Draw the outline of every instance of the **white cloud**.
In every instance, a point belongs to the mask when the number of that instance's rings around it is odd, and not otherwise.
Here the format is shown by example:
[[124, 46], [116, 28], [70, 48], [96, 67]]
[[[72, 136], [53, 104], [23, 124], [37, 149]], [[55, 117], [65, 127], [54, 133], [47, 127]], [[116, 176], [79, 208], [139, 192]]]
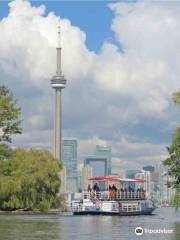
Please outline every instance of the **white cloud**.
[[77, 141], [79, 142], [79, 150], [82, 154], [81, 158], [82, 157], [83, 157], [89, 153], [89, 155], [93, 155], [95, 153], [95, 149], [96, 145], [108, 146], [112, 146], [112, 151], [113, 155], [112, 158], [112, 168], [114, 172], [120, 172], [124, 169], [132, 169], [132, 166], [140, 169], [143, 165], [151, 165], [151, 164], [155, 165], [159, 163], [164, 159], [167, 157], [167, 152], [164, 145], [162, 144], [156, 144], [144, 142], [140, 142], [139, 140], [135, 139], [129, 139], [131, 138], [127, 136], [125, 137], [120, 138], [117, 140], [113, 139], [109, 141], [96, 137], [89, 139]]
[[[174, 126], [176, 116], [169, 110], [171, 93], [179, 88], [179, 80], [180, 70], [178, 65], [180, 61], [179, 49], [180, 37], [180, 19], [179, 14], [180, 4], [155, 2], [114, 3], [109, 6], [114, 13], [111, 26], [117, 40], [117, 45], [109, 43], [106, 38], [99, 54], [90, 51], [86, 45], [86, 34], [67, 19], [58, 17], [53, 13], [46, 14], [46, 6], [33, 7], [28, 1], [16, 0], [9, 4], [9, 15], [0, 21], [0, 69], [2, 82], [10, 86], [15, 93], [23, 110], [23, 121], [24, 135], [14, 138], [16, 144], [22, 143], [29, 146], [46, 146], [50, 145], [53, 122], [53, 92], [50, 88], [50, 79], [55, 72], [56, 60], [57, 24], [61, 20], [63, 55], [63, 71], [67, 79], [67, 87], [63, 92], [63, 117], [64, 135], [79, 138], [80, 155], [93, 151], [96, 144], [111, 144], [113, 148], [114, 165], [120, 158], [120, 165], [126, 166], [130, 163], [135, 165], [143, 163], [144, 159], [148, 156], [156, 161], [165, 155], [164, 142], [157, 144], [147, 142], [148, 132], [146, 128], [144, 137], [140, 136], [138, 130], [130, 134], [130, 128], [143, 126], [151, 122], [154, 126], [154, 133], [158, 136], [148, 137], [152, 141], [158, 137], [162, 130], [169, 126]], [[157, 127], [162, 123], [162, 128]]]
[[180, 18], [177, 9], [180, 9], [180, 4], [171, 4], [139, 1], [135, 3], [116, 3], [110, 4], [110, 8], [115, 12], [115, 16], [112, 22], [112, 29], [115, 33], [117, 40], [123, 48], [123, 52], [121, 52], [113, 44], [105, 43], [102, 50], [101, 56], [98, 58], [95, 70], [97, 81], [103, 89], [119, 94], [119, 96], [126, 95], [127, 98], [134, 100], [135, 104], [134, 111], [139, 115], [147, 117], [151, 115], [159, 117], [166, 111], [169, 105], [169, 99], [172, 92], [179, 88], [178, 76], [180, 72], [178, 64], [179, 60], [179, 56], [178, 51], [180, 39]]
[[88, 139], [88, 138], [84, 140], [80, 140], [78, 141], [79, 147], [78, 145], [79, 151], [80, 151], [82, 155], [87, 155], [88, 152], [90, 154], [88, 155], [93, 155], [95, 152], [96, 145], [101, 145], [105, 146], [107, 145], [107, 141], [104, 140], [97, 137], [98, 136], [93, 136], [95, 137]]

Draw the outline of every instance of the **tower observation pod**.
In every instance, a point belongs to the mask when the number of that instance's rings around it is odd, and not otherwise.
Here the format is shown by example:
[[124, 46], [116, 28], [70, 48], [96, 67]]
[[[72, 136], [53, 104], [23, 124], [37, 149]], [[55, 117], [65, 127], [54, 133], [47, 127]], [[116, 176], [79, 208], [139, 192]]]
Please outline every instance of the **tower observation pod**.
[[56, 159], [61, 160], [62, 160], [61, 156], [62, 156], [62, 139], [61, 135], [62, 129], [62, 104], [61, 99], [62, 89], [64, 89], [66, 85], [66, 80], [63, 74], [62, 75], [61, 52], [62, 48], [61, 47], [61, 30], [59, 25], [58, 30], [58, 44], [56, 50], [57, 48], [57, 64], [56, 75], [51, 78], [51, 86], [55, 91], [55, 112], [54, 127], [53, 146], [53, 154]]

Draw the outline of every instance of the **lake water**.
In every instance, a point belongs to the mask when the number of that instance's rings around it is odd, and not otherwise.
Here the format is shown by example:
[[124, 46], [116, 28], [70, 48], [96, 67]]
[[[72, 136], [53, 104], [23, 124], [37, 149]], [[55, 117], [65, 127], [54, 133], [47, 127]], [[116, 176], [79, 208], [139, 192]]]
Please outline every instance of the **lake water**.
[[[123, 217], [111, 216], [63, 216], [58, 214], [20, 215], [0, 214], [0, 240], [77, 240], [126, 240], [133, 239], [131, 240], [141, 239], [154, 240], [159, 239], [166, 240], [180, 240], [180, 212], [175, 212], [174, 208], [164, 207], [156, 210], [152, 216]], [[144, 233], [148, 230], [168, 230], [173, 233]], [[136, 227], [142, 227], [144, 232], [142, 236], [137, 236], [134, 232]]]

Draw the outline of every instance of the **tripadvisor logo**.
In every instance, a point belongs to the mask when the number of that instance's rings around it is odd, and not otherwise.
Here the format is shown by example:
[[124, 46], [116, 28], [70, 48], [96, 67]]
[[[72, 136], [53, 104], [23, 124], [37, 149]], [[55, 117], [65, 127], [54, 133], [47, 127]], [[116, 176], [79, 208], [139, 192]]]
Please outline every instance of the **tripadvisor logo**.
[[143, 234], [143, 228], [139, 227], [136, 227], [135, 230], [135, 234], [140, 236], [141, 235]]

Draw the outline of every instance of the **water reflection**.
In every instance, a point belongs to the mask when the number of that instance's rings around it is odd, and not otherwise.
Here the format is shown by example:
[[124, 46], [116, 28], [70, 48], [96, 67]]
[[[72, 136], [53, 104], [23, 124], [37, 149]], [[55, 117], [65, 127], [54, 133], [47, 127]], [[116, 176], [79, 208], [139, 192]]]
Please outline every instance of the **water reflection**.
[[[151, 240], [155, 239], [176, 240], [180, 240], [180, 214], [174, 211], [174, 209], [168, 208], [162, 208], [157, 210], [155, 215], [149, 216], [130, 217], [90, 216], [72, 216], [50, 215], [0, 215], [0, 240], [77, 240], [110, 240], [108, 239], [117, 240], [140, 239]], [[174, 234], [145, 234], [140, 237], [135, 235], [134, 231], [137, 226], [141, 226], [142, 228], [157, 229], [159, 228], [174, 229]]]
[[0, 239], [5, 240], [35, 240], [50, 240], [48, 239], [57, 240], [61, 240], [61, 226], [55, 219], [51, 218], [50, 217], [46, 218], [46, 215], [42, 216], [36, 216], [38, 215], [30, 216], [9, 216], [5, 215], [7, 216], [0, 216]]

